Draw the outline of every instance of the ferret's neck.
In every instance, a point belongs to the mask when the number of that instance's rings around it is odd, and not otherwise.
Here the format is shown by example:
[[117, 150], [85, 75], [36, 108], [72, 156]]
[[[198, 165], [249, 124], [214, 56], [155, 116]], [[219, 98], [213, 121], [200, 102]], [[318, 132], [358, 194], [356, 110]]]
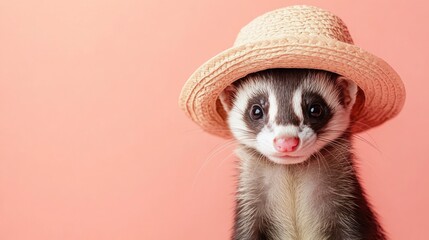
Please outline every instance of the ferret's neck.
[[236, 152], [240, 159], [240, 172], [237, 201], [237, 208], [235, 232], [235, 239], [362, 239], [356, 221], [361, 220], [359, 211], [364, 210], [369, 219], [365, 219], [365, 224], [377, 225], [374, 217], [367, 204], [354, 170], [350, 148], [350, 141], [348, 136], [342, 136], [303, 163], [292, 165], [282, 165], [273, 163], [254, 151], [240, 145]]

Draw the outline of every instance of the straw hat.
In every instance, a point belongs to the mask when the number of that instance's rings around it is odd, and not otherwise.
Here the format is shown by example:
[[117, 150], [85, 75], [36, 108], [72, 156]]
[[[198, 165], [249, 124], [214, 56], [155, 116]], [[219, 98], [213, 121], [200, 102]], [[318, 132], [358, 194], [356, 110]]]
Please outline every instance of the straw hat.
[[233, 82], [251, 73], [272, 68], [302, 68], [319, 69], [334, 72], [356, 82], [360, 89], [358, 93], [357, 102], [352, 112], [353, 132], [360, 132], [379, 125], [398, 114], [404, 104], [405, 96], [405, 89], [398, 74], [383, 60], [362, 49], [354, 44], [347, 28], [340, 18], [327, 11], [311, 6], [292, 6], [269, 12], [258, 17], [241, 29], [233, 46], [210, 59], [197, 69], [186, 82], [181, 92], [179, 104], [186, 114], [204, 130], [210, 133], [226, 138], [231, 137], [226, 121], [226, 114], [218, 98], [220, 93]]

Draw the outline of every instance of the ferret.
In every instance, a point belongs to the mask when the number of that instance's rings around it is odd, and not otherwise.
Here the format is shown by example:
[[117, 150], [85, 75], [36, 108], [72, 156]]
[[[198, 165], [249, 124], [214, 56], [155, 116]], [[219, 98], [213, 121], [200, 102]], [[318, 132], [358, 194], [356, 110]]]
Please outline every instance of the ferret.
[[314, 240], [357, 239], [381, 240], [387, 237], [367, 199], [356, 172], [351, 149], [351, 112], [356, 99], [358, 88], [354, 82], [340, 75], [322, 70], [302, 69], [269, 69], [248, 75], [229, 86], [220, 94], [219, 98], [228, 116], [227, 120], [229, 128], [239, 145], [235, 152], [240, 162], [234, 226], [232, 237], [233, 240], [292, 239]]

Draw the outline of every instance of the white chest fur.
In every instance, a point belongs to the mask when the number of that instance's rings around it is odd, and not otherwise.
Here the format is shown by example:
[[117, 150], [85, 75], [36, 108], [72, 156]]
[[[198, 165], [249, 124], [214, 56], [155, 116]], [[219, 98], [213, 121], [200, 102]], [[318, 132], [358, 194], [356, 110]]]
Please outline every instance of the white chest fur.
[[[242, 160], [239, 189], [239, 196], [245, 204], [244, 209], [244, 215], [248, 215], [248, 219], [254, 219], [255, 215], [266, 219], [270, 219], [270, 234], [275, 239], [326, 239], [323, 233], [327, 222], [326, 220], [333, 211], [334, 204], [326, 199], [330, 199], [329, 182], [325, 177], [326, 166], [321, 163], [315, 162], [307, 164], [297, 165], [281, 165], [255, 159], [246, 152], [238, 150], [237, 153]], [[249, 220], [249, 224], [258, 224]]]

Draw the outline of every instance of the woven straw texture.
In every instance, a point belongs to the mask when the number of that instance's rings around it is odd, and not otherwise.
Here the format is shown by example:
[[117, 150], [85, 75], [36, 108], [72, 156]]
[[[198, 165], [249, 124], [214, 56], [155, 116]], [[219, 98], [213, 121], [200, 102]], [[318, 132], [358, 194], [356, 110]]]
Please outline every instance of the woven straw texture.
[[226, 115], [218, 99], [219, 94], [231, 83], [251, 73], [272, 68], [301, 68], [320, 69], [337, 73], [356, 82], [360, 89], [357, 102], [352, 112], [353, 132], [360, 132], [379, 125], [398, 114], [404, 104], [405, 96], [405, 89], [398, 74], [383, 60], [362, 49], [355, 45], [346, 26], [341, 19], [329, 12], [316, 7], [308, 6], [292, 6], [270, 12], [258, 17], [242, 28], [233, 46], [217, 55], [198, 68], [185, 83], [180, 96], [179, 104], [186, 114], [204, 130], [210, 133], [227, 138], [232, 137], [226, 122]]

